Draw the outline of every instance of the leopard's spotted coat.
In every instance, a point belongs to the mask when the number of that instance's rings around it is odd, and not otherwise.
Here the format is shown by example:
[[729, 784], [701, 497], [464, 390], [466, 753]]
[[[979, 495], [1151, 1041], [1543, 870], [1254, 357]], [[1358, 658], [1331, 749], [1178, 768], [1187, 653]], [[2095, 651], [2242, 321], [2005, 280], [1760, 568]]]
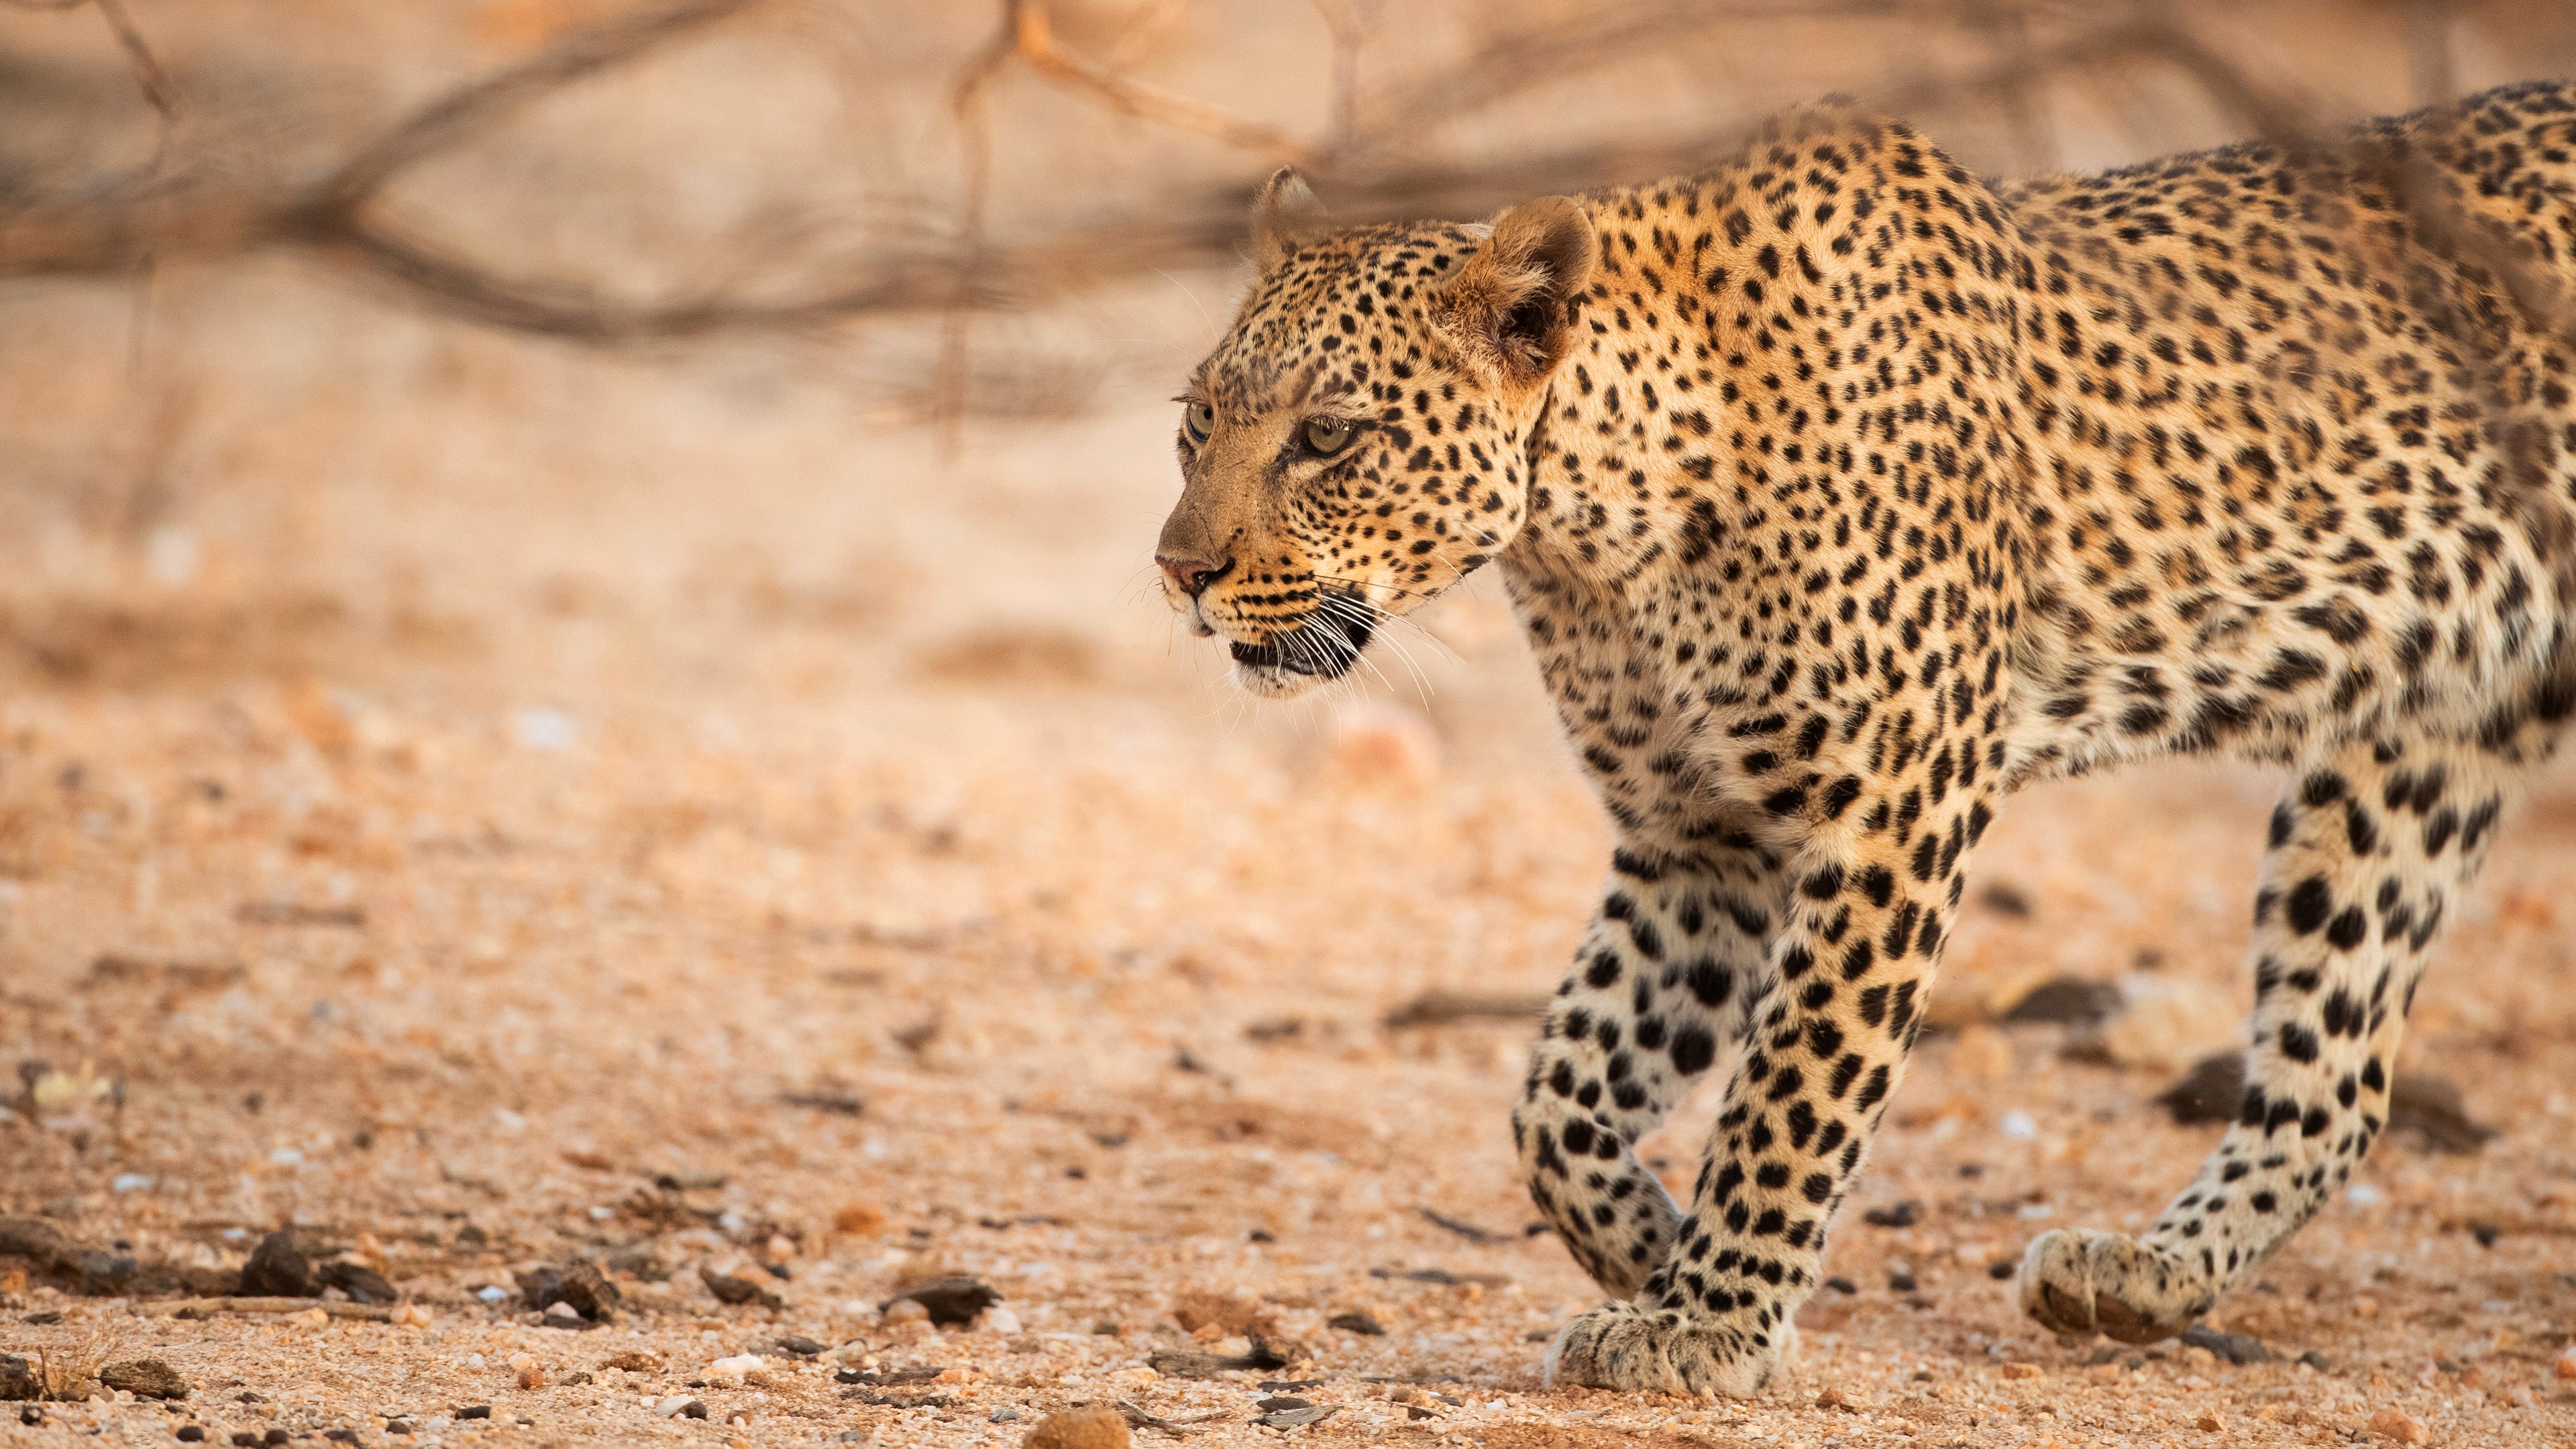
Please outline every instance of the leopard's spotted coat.
[[[1303, 232], [1293, 177], [1264, 193], [1260, 281], [1192, 385], [1181, 456], [1188, 486], [1159, 548], [1175, 606], [1233, 643], [1241, 683], [1282, 695], [1346, 670], [1374, 627], [1484, 563], [1500, 566], [1569, 735], [1620, 836], [1599, 912], [1538, 1041], [1513, 1123], [1533, 1198], [1613, 1301], [1574, 1320], [1549, 1353], [1556, 1375], [1594, 1385], [1748, 1394], [1770, 1375], [1916, 1034], [1971, 853], [2004, 796], [2023, 782], [2165, 753], [2213, 752], [2290, 765], [2255, 906], [2251, 1077], [2236, 1125], [2147, 1233], [2048, 1232], [2022, 1263], [2024, 1306], [2046, 1326], [2145, 1341], [2178, 1331], [2316, 1211], [2381, 1132], [2403, 1019], [2431, 947], [2576, 693], [2568, 636], [2576, 434], [2565, 318], [2576, 310], [2576, 87], [2543, 82], [2361, 129], [2314, 157], [2243, 145], [2096, 176], [1990, 188], [1905, 127], [1842, 110], [1803, 115], [1711, 174], [1515, 208], [1487, 227], [1430, 224]], [[1688, 1202], [1676, 1204], [1630, 1150], [1732, 1040], [1743, 1046]]]

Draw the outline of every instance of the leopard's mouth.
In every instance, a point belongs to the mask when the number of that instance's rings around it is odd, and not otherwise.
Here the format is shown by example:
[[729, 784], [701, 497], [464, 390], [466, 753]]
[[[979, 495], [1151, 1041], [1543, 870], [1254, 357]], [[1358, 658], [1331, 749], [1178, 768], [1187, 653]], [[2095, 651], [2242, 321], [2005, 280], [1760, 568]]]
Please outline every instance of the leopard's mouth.
[[1365, 608], [1326, 608], [1315, 611], [1290, 628], [1274, 634], [1268, 642], [1253, 644], [1236, 641], [1229, 644], [1232, 661], [1248, 670], [1277, 671], [1323, 680], [1338, 679], [1357, 662], [1374, 633], [1374, 619]]

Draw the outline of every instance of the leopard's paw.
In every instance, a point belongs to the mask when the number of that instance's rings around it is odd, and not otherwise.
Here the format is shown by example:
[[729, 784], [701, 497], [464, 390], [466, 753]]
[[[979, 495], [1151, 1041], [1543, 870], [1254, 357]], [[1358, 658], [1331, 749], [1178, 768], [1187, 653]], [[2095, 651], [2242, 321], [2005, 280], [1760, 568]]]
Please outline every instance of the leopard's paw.
[[1629, 1303], [1609, 1303], [1571, 1319], [1549, 1347], [1544, 1363], [1543, 1383], [1634, 1390], [1654, 1390], [1704, 1396], [1749, 1397], [1759, 1392], [1794, 1349], [1795, 1328], [1786, 1322], [1760, 1340], [1733, 1324], [1702, 1318], [1674, 1309], [1648, 1310]]
[[2087, 1334], [2098, 1331], [2122, 1342], [2145, 1345], [2176, 1335], [2211, 1305], [2190, 1265], [2123, 1234], [2089, 1230], [2056, 1230], [2042, 1235], [2029, 1245], [2019, 1271], [2022, 1305], [2027, 1316], [2060, 1333]]

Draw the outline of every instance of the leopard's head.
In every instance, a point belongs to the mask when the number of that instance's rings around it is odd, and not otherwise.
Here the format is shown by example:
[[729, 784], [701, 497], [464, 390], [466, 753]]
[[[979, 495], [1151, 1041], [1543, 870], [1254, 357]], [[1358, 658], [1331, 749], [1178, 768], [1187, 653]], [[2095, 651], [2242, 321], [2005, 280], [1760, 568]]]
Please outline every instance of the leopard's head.
[[1575, 310], [1598, 260], [1593, 224], [1579, 202], [1555, 196], [1506, 211], [1488, 225], [1408, 224], [1328, 230], [1317, 225], [1312, 194], [1294, 171], [1281, 170], [1257, 198], [1252, 246], [1260, 273], [1226, 336], [1193, 375], [1182, 397], [1178, 449], [1185, 486], [1156, 547], [1166, 597], [1197, 633], [1230, 641], [1234, 682], [1256, 695], [1290, 698], [1351, 669], [1384, 617], [1410, 612], [1491, 559], [1511, 542], [1526, 515], [1530, 441], [1556, 371], [1571, 346]]

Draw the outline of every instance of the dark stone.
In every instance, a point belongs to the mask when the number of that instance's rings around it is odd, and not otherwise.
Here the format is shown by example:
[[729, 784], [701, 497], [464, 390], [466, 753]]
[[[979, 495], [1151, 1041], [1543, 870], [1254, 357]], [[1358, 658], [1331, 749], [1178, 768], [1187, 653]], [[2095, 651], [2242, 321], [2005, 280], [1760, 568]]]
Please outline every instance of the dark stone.
[[1121, 1327], [1116, 1321], [1104, 1319], [1095, 1322], [1092, 1331], [1095, 1336], [1119, 1336], [1123, 1331]]
[[[2420, 1132], [2430, 1148], [2457, 1154], [2475, 1153], [2500, 1130], [2470, 1118], [2458, 1088], [2445, 1078], [2421, 1072], [2401, 1074], [2391, 1086], [2387, 1114], [2387, 1130]], [[2232, 1051], [2205, 1056], [2179, 1083], [2157, 1098], [2181, 1125], [2233, 1121], [2241, 1105], [2246, 1085], [2243, 1055]]]
[[1149, 1355], [1148, 1365], [1158, 1373], [1180, 1378], [1203, 1379], [1221, 1372], [1276, 1369], [1286, 1366], [1289, 1360], [1260, 1335], [1251, 1335], [1250, 1352], [1243, 1355], [1222, 1355], [1177, 1351], [1159, 1351]]
[[1911, 1293], [1917, 1291], [1919, 1283], [1913, 1274], [1901, 1272], [1896, 1272], [1889, 1275], [1888, 1286], [1891, 1291], [1902, 1293]]
[[2301, 1354], [2297, 1361], [2320, 1373], [2329, 1372], [2331, 1368], [2331, 1360], [2320, 1351], [2311, 1349]]
[[160, 1359], [143, 1359], [109, 1364], [100, 1371], [100, 1381], [109, 1388], [128, 1392], [139, 1398], [166, 1400], [184, 1400], [190, 1393], [190, 1387], [172, 1366]]
[[294, 1244], [290, 1232], [280, 1231], [269, 1234], [261, 1241], [242, 1271], [241, 1291], [246, 1296], [315, 1297], [319, 1291], [310, 1264]]
[[706, 1420], [709, 1416], [709, 1410], [702, 1401], [692, 1399], [679, 1410], [680, 1416], [696, 1420]]
[[2083, 1026], [2097, 1024], [2120, 1011], [2126, 1001], [2118, 985], [2071, 975], [2050, 978], [2022, 997], [2002, 1017], [2003, 1022], [2017, 1024], [2047, 1023]]
[[2001, 1257], [1990, 1262], [1987, 1268], [1988, 1278], [2000, 1281], [2011, 1279], [2017, 1270], [2018, 1260], [2013, 1257]]
[[1835, 1276], [1825, 1280], [1824, 1286], [1846, 1295], [1856, 1294], [1858, 1290], [1855, 1282], [1847, 1277]]
[[2430, 1147], [2449, 1153], [2468, 1154], [2477, 1152], [2500, 1130], [2469, 1118], [2459, 1089], [2445, 1078], [2412, 1071], [2398, 1074], [2390, 1088], [2387, 1128], [2391, 1131], [2406, 1130], [2422, 1133]]
[[246, 1449], [250, 1446], [260, 1445], [263, 1441], [262, 1435], [256, 1431], [236, 1431], [230, 1435], [230, 1442], [238, 1449]]
[[365, 1304], [391, 1304], [398, 1300], [399, 1294], [384, 1276], [363, 1264], [344, 1260], [324, 1264], [317, 1270], [316, 1279], [323, 1288], [337, 1288], [354, 1302]]
[[353, 1430], [345, 1428], [335, 1428], [325, 1432], [324, 1439], [333, 1441], [352, 1444], [359, 1442], [358, 1434]]
[[0, 1216], [0, 1256], [27, 1257], [46, 1269], [57, 1268], [76, 1259], [81, 1251], [60, 1230], [42, 1218], [30, 1216]]
[[453, 1416], [456, 1421], [487, 1420], [491, 1417], [492, 1409], [489, 1404], [461, 1407], [455, 1410]]
[[42, 1386], [31, 1365], [24, 1358], [13, 1355], [0, 1354], [0, 1401], [25, 1401], [41, 1397]]
[[140, 1271], [137, 1259], [122, 1253], [95, 1251], [81, 1254], [75, 1265], [79, 1280], [78, 1291], [87, 1296], [114, 1296], [124, 1291]]
[[179, 1442], [195, 1443], [204, 1441], [207, 1436], [203, 1426], [191, 1423], [178, 1426], [174, 1436]]
[[2176, 1124], [2186, 1126], [2234, 1120], [2244, 1095], [2244, 1063], [2242, 1053], [2228, 1050], [2203, 1057], [2175, 1085], [2153, 1100], [2167, 1108]]
[[2271, 1356], [2265, 1346], [2257, 1339], [2249, 1335], [2220, 1332], [2195, 1323], [2179, 1336], [2186, 1345], [2203, 1348], [2234, 1365], [2240, 1366], [2269, 1361]]
[[1328, 1327], [1339, 1330], [1370, 1336], [1383, 1336], [1387, 1330], [1366, 1312], [1352, 1311], [1336, 1315], [1328, 1320]]
[[710, 1291], [720, 1302], [735, 1306], [756, 1302], [773, 1310], [785, 1308], [785, 1301], [753, 1280], [714, 1272], [702, 1265], [699, 1271], [702, 1280]]
[[1864, 1221], [1871, 1226], [1886, 1228], [1902, 1228], [1911, 1226], [1919, 1220], [1923, 1205], [1919, 1200], [1908, 1199], [1890, 1206], [1868, 1208], [1863, 1215]]
[[778, 1348], [785, 1352], [804, 1358], [815, 1357], [826, 1351], [828, 1346], [812, 1339], [794, 1335], [789, 1335], [776, 1340]]
[[58, 1311], [44, 1311], [24, 1315], [22, 1321], [30, 1325], [47, 1326], [58, 1324], [62, 1321], [62, 1314]]
[[978, 1280], [962, 1276], [950, 1276], [920, 1285], [888, 1300], [882, 1307], [908, 1299], [921, 1304], [934, 1324], [961, 1325], [970, 1323], [985, 1309], [1002, 1301], [1003, 1294]]
[[2492, 1249], [2501, 1234], [2500, 1226], [2492, 1222], [2479, 1221], [2469, 1224], [2472, 1235], [2482, 1248]]
[[2018, 919], [2028, 919], [2033, 913], [2032, 903], [2022, 891], [2008, 882], [1997, 880], [1986, 885], [1979, 894], [1980, 903], [1996, 912]]
[[293, 1437], [286, 1429], [273, 1427], [265, 1431], [260, 1442], [267, 1445], [284, 1445], [290, 1443]]
[[580, 1263], [566, 1270], [547, 1265], [515, 1276], [527, 1307], [542, 1311], [559, 1302], [573, 1308], [585, 1321], [595, 1323], [612, 1321], [622, 1296], [619, 1289], [592, 1264]]

